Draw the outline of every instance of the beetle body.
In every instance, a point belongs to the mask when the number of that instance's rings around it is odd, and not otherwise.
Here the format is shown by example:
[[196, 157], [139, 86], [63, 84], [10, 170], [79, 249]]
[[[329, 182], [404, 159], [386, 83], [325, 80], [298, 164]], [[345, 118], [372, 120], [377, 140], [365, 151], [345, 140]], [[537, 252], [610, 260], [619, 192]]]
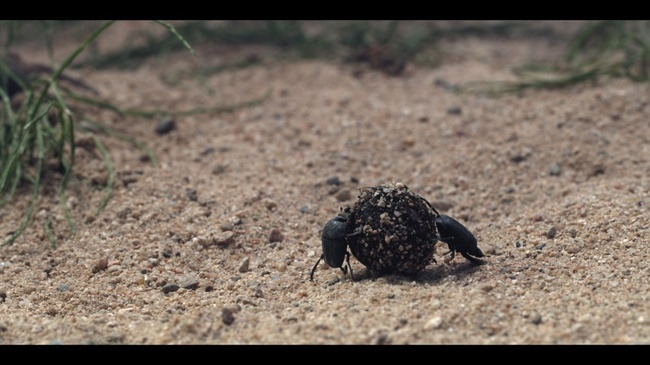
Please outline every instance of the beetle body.
[[450, 216], [442, 215], [427, 201], [423, 199], [426, 203], [436, 214], [435, 224], [438, 235], [437, 239], [448, 244], [450, 251], [444, 254], [451, 253], [453, 259], [457, 252], [470, 261], [475, 264], [481, 264], [484, 262], [475, 257], [484, 257], [483, 253], [478, 247], [476, 237], [463, 225]]
[[322, 245], [323, 253], [314, 266], [310, 275], [310, 280], [313, 281], [313, 275], [320, 260], [324, 259], [328, 266], [335, 268], [341, 268], [345, 275], [348, 271], [343, 265], [345, 260], [347, 260], [347, 267], [350, 271], [350, 275], [352, 278], [352, 270], [349, 262], [350, 254], [347, 249], [348, 245], [346, 237], [347, 235], [347, 227], [348, 213], [340, 213], [334, 218], [328, 221], [323, 228], [322, 237]]
[[480, 263], [482, 262], [474, 257], [484, 257], [483, 253], [478, 247], [476, 238], [467, 228], [450, 216], [444, 215], [439, 215], [435, 222], [439, 236], [439, 240], [448, 244], [452, 257], [457, 251], [464, 257], [474, 263]]

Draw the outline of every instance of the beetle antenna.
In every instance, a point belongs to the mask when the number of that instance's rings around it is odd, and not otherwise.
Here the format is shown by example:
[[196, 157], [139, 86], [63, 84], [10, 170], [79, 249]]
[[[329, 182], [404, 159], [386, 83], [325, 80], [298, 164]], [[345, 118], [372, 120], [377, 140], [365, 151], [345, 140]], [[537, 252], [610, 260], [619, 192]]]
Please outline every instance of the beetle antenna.
[[321, 255], [312, 269], [310, 275], [310, 281], [314, 282], [313, 281], [313, 277], [316, 269], [319, 263], [324, 257], [324, 255]]
[[440, 217], [441, 216], [437, 210], [429, 203], [427, 199], [422, 198], [423, 201], [436, 213], [437, 217]]

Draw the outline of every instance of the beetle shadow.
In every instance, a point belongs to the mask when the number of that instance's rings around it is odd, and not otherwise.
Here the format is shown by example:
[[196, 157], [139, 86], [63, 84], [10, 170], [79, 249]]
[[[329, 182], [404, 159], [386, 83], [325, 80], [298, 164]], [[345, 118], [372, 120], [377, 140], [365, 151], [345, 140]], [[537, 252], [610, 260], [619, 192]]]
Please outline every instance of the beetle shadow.
[[354, 282], [362, 282], [366, 280], [376, 280], [383, 277], [389, 284], [402, 284], [406, 282], [415, 282], [423, 284], [435, 284], [442, 281], [448, 276], [453, 275], [461, 279], [478, 271], [486, 262], [479, 263], [479, 264], [468, 261], [456, 264], [443, 263], [414, 275], [381, 274], [367, 269], [354, 272]]
[[455, 264], [446, 263], [446, 264], [439, 265], [431, 269], [425, 270], [417, 276], [417, 281], [421, 283], [434, 284], [439, 282], [452, 275], [456, 276], [458, 279], [462, 279], [480, 270], [482, 266], [486, 264], [485, 262], [479, 263], [474, 263], [467, 261], [461, 263]]

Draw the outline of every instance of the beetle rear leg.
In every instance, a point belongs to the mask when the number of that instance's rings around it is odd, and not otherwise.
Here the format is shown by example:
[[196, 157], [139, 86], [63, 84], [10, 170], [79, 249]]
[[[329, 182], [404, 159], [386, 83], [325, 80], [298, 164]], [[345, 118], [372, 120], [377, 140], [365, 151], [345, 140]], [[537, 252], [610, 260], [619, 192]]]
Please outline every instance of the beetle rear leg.
[[321, 260], [324, 258], [324, 254], [322, 254], [312, 269], [310, 275], [310, 281], [314, 282], [313, 281], [313, 277], [316, 269]]
[[350, 253], [346, 251], [346, 257], [347, 269], [346, 267], [342, 265], [341, 268], [342, 272], [343, 270], [344, 275], [346, 275], [349, 268], [350, 276], [351, 280], [354, 281], [354, 279], [352, 269], [350, 263]]

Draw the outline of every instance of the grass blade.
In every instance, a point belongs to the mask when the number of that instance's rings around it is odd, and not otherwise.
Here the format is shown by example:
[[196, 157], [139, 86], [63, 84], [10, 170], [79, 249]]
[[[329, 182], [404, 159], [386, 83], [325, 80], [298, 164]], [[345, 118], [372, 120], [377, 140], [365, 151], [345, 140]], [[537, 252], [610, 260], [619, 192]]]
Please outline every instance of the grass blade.
[[109, 154], [99, 139], [93, 134], [93, 139], [103, 158], [104, 162], [109, 174], [109, 178], [106, 187], [106, 195], [104, 199], [103, 199], [95, 213], [97, 217], [105, 207], [112, 195], [115, 178], [115, 172], [111, 163]]

